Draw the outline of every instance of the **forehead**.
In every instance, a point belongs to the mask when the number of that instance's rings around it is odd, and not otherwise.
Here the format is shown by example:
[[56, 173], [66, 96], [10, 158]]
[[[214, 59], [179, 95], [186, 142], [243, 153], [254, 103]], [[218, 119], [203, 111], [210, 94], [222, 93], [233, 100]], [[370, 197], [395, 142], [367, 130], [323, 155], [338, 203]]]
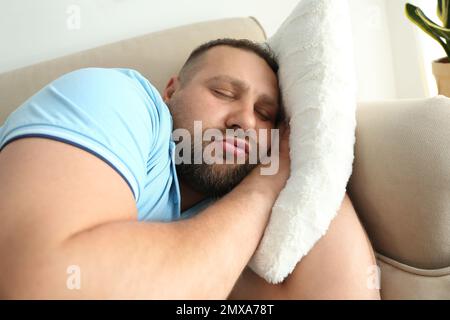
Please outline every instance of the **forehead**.
[[257, 69], [264, 72], [273, 73], [272, 69], [264, 59], [256, 53], [249, 49], [243, 48], [238, 48], [225, 45], [219, 45], [209, 49], [203, 53], [201, 59], [204, 65], [220, 68], [220, 67], [239, 68], [245, 66], [251, 68], [258, 67]]
[[265, 60], [254, 52], [244, 49], [221, 45], [209, 49], [199, 57], [197, 72], [201, 80], [216, 78], [221, 75], [227, 75], [231, 78], [237, 79], [244, 85], [248, 87], [265, 91], [278, 96], [278, 81], [277, 76]]

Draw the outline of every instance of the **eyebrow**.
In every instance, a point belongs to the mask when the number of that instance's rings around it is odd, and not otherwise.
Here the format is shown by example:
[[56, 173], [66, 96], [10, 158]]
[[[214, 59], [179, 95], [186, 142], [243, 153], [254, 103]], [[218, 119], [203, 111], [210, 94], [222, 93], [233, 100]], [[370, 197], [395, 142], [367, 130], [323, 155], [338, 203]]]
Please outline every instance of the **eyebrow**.
[[[208, 79], [206, 82], [208, 83], [213, 82], [227, 82], [232, 85], [235, 89], [238, 89], [242, 91], [248, 91], [249, 87], [250, 86], [243, 81], [233, 77], [226, 75], [219, 75]], [[258, 100], [265, 104], [275, 108], [279, 105], [278, 104], [270, 95], [266, 94], [261, 94]]]

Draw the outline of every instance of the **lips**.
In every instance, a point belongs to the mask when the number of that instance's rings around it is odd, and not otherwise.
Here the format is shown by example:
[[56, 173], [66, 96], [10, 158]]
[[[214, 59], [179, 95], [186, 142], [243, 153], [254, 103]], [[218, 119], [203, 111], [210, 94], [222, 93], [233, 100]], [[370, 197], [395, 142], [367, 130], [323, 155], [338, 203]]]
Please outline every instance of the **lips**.
[[233, 137], [229, 138], [226, 138], [219, 142], [222, 144], [224, 153], [230, 153], [236, 156], [241, 155], [245, 155], [249, 153], [250, 151], [249, 145], [245, 140]]

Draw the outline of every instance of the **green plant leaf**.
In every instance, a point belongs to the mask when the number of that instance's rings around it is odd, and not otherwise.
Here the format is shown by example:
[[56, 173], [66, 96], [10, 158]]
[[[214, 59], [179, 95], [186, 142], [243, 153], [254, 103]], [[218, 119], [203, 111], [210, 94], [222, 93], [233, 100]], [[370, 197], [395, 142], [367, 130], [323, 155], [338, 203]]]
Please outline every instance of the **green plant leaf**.
[[438, 0], [437, 9], [437, 15], [442, 22], [444, 23], [444, 13], [443, 8], [442, 4], [443, 6], [442, 0]]
[[439, 18], [442, 22], [444, 27], [447, 28], [449, 28], [450, 27], [449, 12], [449, 7], [450, 1], [448, 0], [438, 0], [437, 13], [437, 14]]
[[429, 23], [432, 23], [440, 28], [445, 29], [435, 24], [429, 19], [425, 15], [419, 8], [411, 4], [406, 3], [405, 8], [405, 13], [408, 18], [430, 36], [438, 42], [439, 42], [445, 51], [448, 57], [450, 58], [450, 49], [447, 45], [441, 38], [447, 39], [447, 35], [445, 32], [445, 36], [443, 36], [444, 30], [438, 30], [435, 26], [434, 28], [429, 25]]
[[438, 25], [431, 20], [418, 8], [417, 7], [416, 12], [416, 13], [422, 20], [425, 23], [431, 28], [441, 37], [442, 37], [448, 42], [450, 38], [450, 29], [442, 27]]

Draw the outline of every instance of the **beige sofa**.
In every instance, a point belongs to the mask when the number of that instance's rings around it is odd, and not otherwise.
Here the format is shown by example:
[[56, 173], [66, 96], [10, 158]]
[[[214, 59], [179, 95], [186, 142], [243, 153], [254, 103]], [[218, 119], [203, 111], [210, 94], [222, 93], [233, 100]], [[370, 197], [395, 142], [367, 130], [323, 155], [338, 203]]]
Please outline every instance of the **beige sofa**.
[[[381, 269], [381, 291], [383, 299], [450, 299], [450, 99], [440, 97], [431, 99], [359, 103], [357, 114], [357, 139], [355, 155], [354, 171], [349, 184], [349, 194], [376, 250], [378, 262]], [[52, 80], [69, 71], [88, 66], [133, 68], [141, 72], [161, 91], [171, 75], [176, 73], [191, 50], [199, 44], [208, 40], [223, 37], [247, 38], [262, 42], [266, 36], [260, 24], [254, 18], [233, 18], [188, 25], [126, 40], [12, 71], [0, 75], [0, 123], [28, 97]]]

